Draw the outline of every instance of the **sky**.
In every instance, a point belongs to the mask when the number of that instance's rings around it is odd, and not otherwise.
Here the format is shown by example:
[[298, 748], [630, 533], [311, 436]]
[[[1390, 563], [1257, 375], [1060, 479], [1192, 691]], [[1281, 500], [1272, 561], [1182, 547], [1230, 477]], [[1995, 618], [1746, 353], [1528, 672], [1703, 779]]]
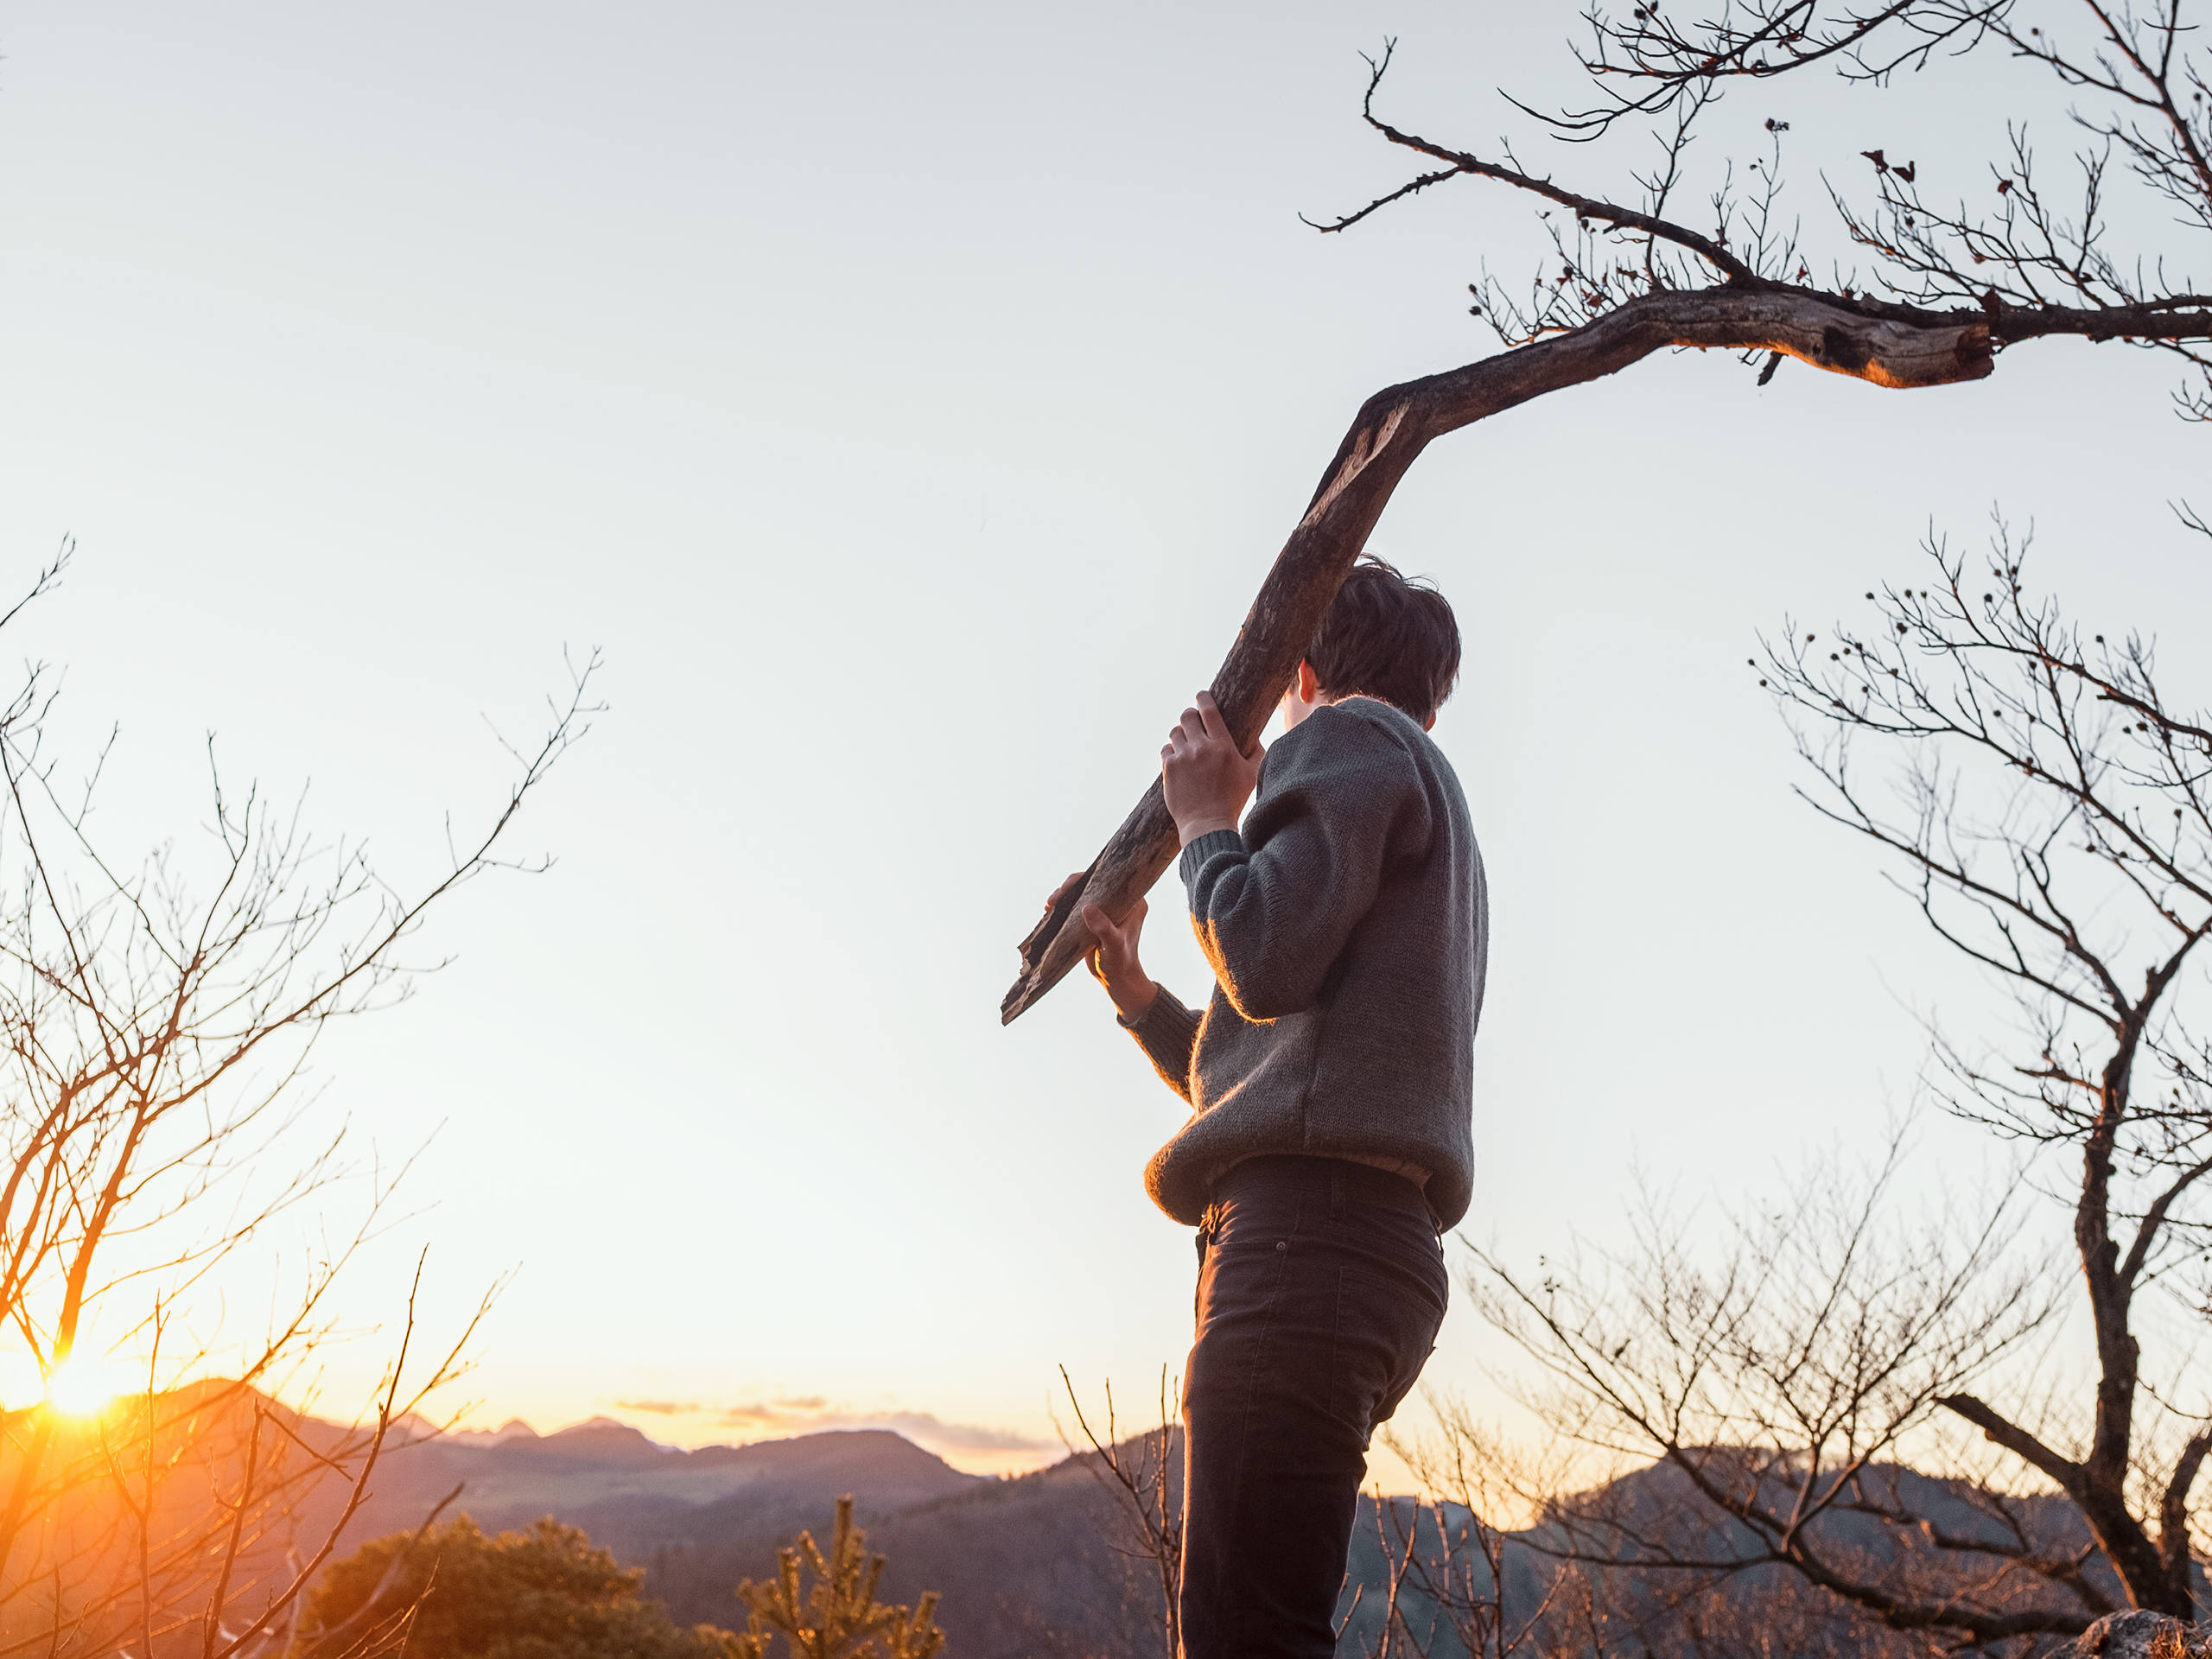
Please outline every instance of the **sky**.
[[[204, 843], [203, 746], [410, 881], [504, 798], [502, 734], [531, 734], [572, 654], [602, 652], [604, 712], [531, 804], [514, 844], [554, 867], [473, 885], [434, 919], [420, 995], [321, 1047], [311, 1113], [414, 1165], [397, 1220], [349, 1279], [329, 1397], [372, 1383], [418, 1249], [429, 1247], [426, 1325], [450, 1332], [509, 1273], [455, 1400], [478, 1425], [613, 1416], [674, 1445], [887, 1423], [970, 1469], [1005, 1471], [1056, 1454], [1061, 1367], [1091, 1402], [1150, 1399], [1188, 1346], [1192, 1243], [1145, 1199], [1141, 1170], [1182, 1113], [1082, 977], [1003, 1030], [996, 1009], [1045, 894], [1098, 846], [1150, 778], [1163, 730], [1211, 672], [1358, 403], [1379, 387], [1498, 349], [1465, 308], [1470, 280], [1535, 270], [1542, 249], [1526, 204], [1461, 184], [1325, 238], [1299, 222], [1359, 205], [1408, 172], [1357, 120], [1366, 53], [1398, 41], [1385, 106], [1408, 124], [1618, 191], [1638, 152], [1551, 146], [1498, 95], [1567, 96], [1573, 7], [1498, 3], [1044, 6], [33, 4], [0, 25], [0, 582], [20, 585], [70, 537], [67, 582], [12, 626], [11, 652], [67, 668], [60, 732], [84, 754], [115, 723], [102, 822], [120, 844]], [[1790, 741], [1746, 666], [1761, 630], [1860, 613], [1865, 589], [1914, 578], [1930, 530], [1976, 548], [1995, 509], [2037, 531], [2032, 572], [2098, 625], [2154, 626], [2185, 681], [2212, 647], [2212, 571], [2165, 505], [2202, 472], [2154, 359], [2063, 342], [2012, 352], [1979, 385], [1900, 395], [1789, 365], [1764, 389], [1732, 358], [1668, 355], [1438, 442], [1400, 488], [1372, 545], [1454, 600], [1468, 666], [1434, 733], [1465, 782], [1492, 882], [1491, 981], [1477, 1052], [1475, 1200], [1464, 1236], [1526, 1264], [1618, 1235], [1640, 1185], [1719, 1205], [1827, 1148], [1867, 1153], [1913, 1098], [1924, 1012], [1980, 1008], [1865, 855], [1794, 798]], [[1929, 99], [1818, 92], [1724, 105], [1703, 155], [1750, 154], [1784, 115], [1811, 242], [1830, 248], [1818, 181], [1858, 185], [1873, 145], [1962, 184], [2015, 113], [2056, 114], [1980, 67]], [[1513, 1358], [1459, 1299], [1426, 1380], [1503, 1414]], [[1154, 893], [1147, 963], [1188, 1001], [1205, 982], [1171, 883]], [[1932, 1204], [1984, 1153], [1927, 1122], [1915, 1179]]]

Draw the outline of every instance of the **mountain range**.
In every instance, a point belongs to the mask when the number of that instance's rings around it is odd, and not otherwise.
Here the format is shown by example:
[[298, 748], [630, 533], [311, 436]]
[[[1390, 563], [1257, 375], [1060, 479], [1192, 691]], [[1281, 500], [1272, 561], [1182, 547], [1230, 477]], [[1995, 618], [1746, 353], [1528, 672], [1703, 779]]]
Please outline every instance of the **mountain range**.
[[[488, 1532], [516, 1529], [547, 1516], [577, 1528], [646, 1575], [645, 1589], [683, 1623], [742, 1624], [737, 1584], [772, 1575], [779, 1550], [805, 1529], [826, 1535], [838, 1497], [851, 1493], [871, 1548], [887, 1557], [882, 1594], [907, 1604], [934, 1590], [954, 1659], [1112, 1659], [1162, 1653], [1159, 1575], [1138, 1543], [1131, 1503], [1091, 1452], [1014, 1479], [967, 1475], [890, 1430], [831, 1431], [746, 1445], [674, 1450], [618, 1421], [597, 1419], [542, 1436], [524, 1425], [440, 1435], [407, 1423], [393, 1437], [338, 1548], [464, 1512]], [[1757, 1539], [1696, 1497], [1681, 1470], [1656, 1464], [1562, 1502], [1534, 1527], [1502, 1535], [1497, 1558], [1512, 1621], [1542, 1613], [1575, 1625], [1567, 1649], [1872, 1658], [1904, 1653], [1782, 1567], [1757, 1565]], [[1898, 1466], [1863, 1470], [1866, 1492], [1808, 1524], [1824, 1554], [1859, 1575], [1922, 1594], [1948, 1592], [1961, 1539], [1992, 1561], [2089, 1560], [2077, 1576], [2102, 1595], [2116, 1590], [2091, 1556], [2079, 1516], [2056, 1497], [1995, 1497]], [[231, 1588], [239, 1606], [284, 1582], [340, 1517], [346, 1489], [315, 1470], [352, 1432], [273, 1404], [237, 1384], [202, 1383], [159, 1402], [164, 1421], [194, 1425], [163, 1491], [158, 1535], [178, 1537], [238, 1488], [241, 1459], [267, 1422], [304, 1457], [270, 1522], [257, 1523]], [[1345, 1592], [1346, 1653], [1366, 1652], [1391, 1598], [1389, 1544], [1415, 1533], [1433, 1557], [1439, 1533], [1464, 1529], [1470, 1512], [1400, 1497], [1361, 1501]], [[99, 1479], [86, 1485], [71, 1593], [138, 1600], [130, 1529], [101, 1516]], [[1701, 1582], [1624, 1563], [1560, 1571], [1568, 1528], [1716, 1564]], [[1416, 1582], [1398, 1597], [1432, 1659], [1460, 1659], [1464, 1652]], [[180, 1557], [157, 1599], [187, 1633], [207, 1594], [193, 1558]], [[2027, 1572], [2000, 1589], [2008, 1606], [2028, 1607], [2063, 1593], [2053, 1580]], [[1786, 1482], [1791, 1469], [1717, 1451], [1711, 1468]], [[1871, 1518], [1871, 1503], [1927, 1520], [1930, 1548]], [[91, 1426], [54, 1455], [99, 1471], [104, 1429]], [[1463, 1553], [1454, 1589], [1463, 1598], [1488, 1592], [1491, 1562]], [[1166, 1514], [1179, 1506], [1179, 1443], [1164, 1446]]]
[[[456, 1503], [489, 1531], [518, 1527], [546, 1514], [582, 1529], [625, 1562], [647, 1568], [646, 1587], [683, 1623], [740, 1624], [736, 1583], [774, 1573], [778, 1549], [805, 1528], [824, 1535], [838, 1495], [850, 1492], [872, 1548], [887, 1558], [883, 1595], [905, 1603], [937, 1590], [950, 1653], [964, 1659], [1103, 1659], [1161, 1653], [1156, 1571], [1134, 1544], [1128, 1497], [1105, 1480], [1096, 1455], [1075, 1456], [1019, 1479], [970, 1476], [890, 1431], [845, 1431], [685, 1452], [659, 1446], [634, 1429], [601, 1418], [541, 1438], [517, 1424], [489, 1435], [435, 1439], [397, 1452], [355, 1530], [362, 1536], [412, 1524], [457, 1484]], [[1721, 1573], [1693, 1595], [1681, 1577], [1623, 1567], [1561, 1578], [1557, 1559], [1567, 1510], [1503, 1539], [1499, 1558], [1514, 1618], [1543, 1606], [1590, 1624], [1592, 1650], [1887, 1655], [1832, 1601], [1774, 1566]], [[1707, 1560], [1745, 1560], [1757, 1553], [1751, 1534], [1696, 1501], [1681, 1471], [1662, 1465], [1639, 1470], [1572, 1502], [1586, 1529], [1592, 1519]], [[1360, 1653], [1380, 1628], [1390, 1587], [1385, 1541], [1465, 1525], [1465, 1509], [1427, 1510], [1409, 1497], [1361, 1502], [1343, 1609], [1350, 1620], [1342, 1652]], [[2009, 1544], [1969, 1487], [1886, 1466], [1866, 1477], [1945, 1535]], [[1905, 1586], [1931, 1570], [1926, 1561], [1897, 1560], [1892, 1535], [1858, 1514], [1834, 1513], [1814, 1523], [1828, 1555]], [[2039, 1551], [2069, 1554], [2088, 1542], [2077, 1516], [2059, 1498], [2029, 1497], [2006, 1500], [2021, 1535]], [[1416, 1586], [1400, 1595], [1433, 1659], [1456, 1659], [1465, 1652]], [[1167, 1448], [1169, 1512], [1179, 1503], [1179, 1443]], [[1478, 1557], [1465, 1562], [1462, 1590], [1486, 1588], [1490, 1567]]]
[[1071, 1459], [1018, 1480], [965, 1474], [892, 1431], [853, 1430], [685, 1451], [660, 1446], [628, 1426], [598, 1419], [540, 1437], [518, 1423], [483, 1435], [448, 1435], [405, 1446], [390, 1455], [347, 1541], [414, 1526], [456, 1484], [462, 1491], [447, 1513], [466, 1512], [488, 1532], [518, 1528], [546, 1515], [582, 1529], [626, 1562], [648, 1568], [647, 1587], [683, 1623], [741, 1624], [736, 1584], [774, 1573], [778, 1549], [806, 1529], [825, 1536], [838, 1496], [854, 1495], [857, 1516], [888, 1562], [883, 1593], [906, 1602], [938, 1589], [952, 1652], [969, 1656], [1148, 1651], [1147, 1588], [1116, 1547], [1118, 1512], [1086, 1459]]

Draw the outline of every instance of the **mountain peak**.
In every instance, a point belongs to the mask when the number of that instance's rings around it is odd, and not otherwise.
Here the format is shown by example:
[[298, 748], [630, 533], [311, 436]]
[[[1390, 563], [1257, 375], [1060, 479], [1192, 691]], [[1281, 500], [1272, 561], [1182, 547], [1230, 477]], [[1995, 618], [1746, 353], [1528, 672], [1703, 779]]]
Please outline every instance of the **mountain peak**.
[[542, 1438], [533, 1427], [520, 1418], [511, 1418], [496, 1429], [480, 1428], [455, 1429], [448, 1432], [443, 1438], [450, 1444], [480, 1448], [537, 1440]]
[[604, 1415], [596, 1415], [539, 1438], [534, 1444], [547, 1450], [570, 1455], [584, 1455], [602, 1460], [641, 1461], [682, 1455], [674, 1449], [652, 1440], [636, 1428]]

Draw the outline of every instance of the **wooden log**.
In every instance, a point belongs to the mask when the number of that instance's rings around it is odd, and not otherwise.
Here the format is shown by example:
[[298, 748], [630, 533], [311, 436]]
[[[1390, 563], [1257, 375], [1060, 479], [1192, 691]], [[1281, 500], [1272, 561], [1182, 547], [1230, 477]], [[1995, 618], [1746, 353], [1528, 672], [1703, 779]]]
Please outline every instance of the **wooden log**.
[[[1777, 352], [1823, 369], [1894, 389], [1946, 385], [1988, 376], [1994, 365], [1987, 319], [1961, 313], [1929, 324], [1872, 318], [1804, 289], [1725, 288], [1652, 295], [1627, 303], [1581, 327], [1452, 371], [1388, 388], [1363, 404], [1262, 586], [1211, 689], [1240, 746], [1248, 746], [1261, 732], [1294, 674], [1322, 615], [1356, 562], [1398, 481], [1432, 439], [1545, 394], [1605, 377], [1669, 346]], [[1091, 864], [1082, 884], [1051, 906], [1020, 945], [1021, 973], [1001, 1002], [1002, 1023], [1011, 1023], [1096, 945], [1080, 919], [1081, 906], [1094, 903], [1118, 921], [1175, 859], [1179, 838], [1157, 778]]]

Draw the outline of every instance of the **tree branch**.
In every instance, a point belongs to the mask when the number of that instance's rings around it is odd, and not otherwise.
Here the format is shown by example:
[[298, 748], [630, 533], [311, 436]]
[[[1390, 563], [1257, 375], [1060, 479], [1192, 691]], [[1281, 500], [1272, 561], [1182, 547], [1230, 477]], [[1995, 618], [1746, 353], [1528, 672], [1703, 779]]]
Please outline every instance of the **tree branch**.
[[1461, 175], [1502, 182], [1567, 207], [1581, 219], [1594, 219], [1618, 229], [1641, 232], [1697, 254], [1732, 282], [1747, 286], [1764, 286], [1765, 279], [1730, 250], [1709, 238], [1661, 217], [1577, 194], [1510, 166], [1487, 162], [1467, 152], [1454, 150], [1396, 128], [1373, 114], [1372, 101], [1389, 64], [1395, 41], [1387, 41], [1380, 59], [1370, 59], [1370, 80], [1362, 105], [1366, 123], [1392, 143], [1448, 164], [1444, 170], [1424, 175], [1361, 209], [1325, 224], [1305, 221], [1326, 233], [1344, 231], [1397, 200]]
[[[1211, 689], [1240, 746], [1255, 740], [1399, 480], [1431, 440], [1541, 396], [1611, 374], [1667, 347], [1777, 351], [1815, 366], [1889, 388], [1932, 386], [1983, 378], [1993, 371], [1989, 321], [1977, 313], [1929, 313], [1912, 321], [1872, 317], [1865, 308], [1805, 289], [1719, 289], [1656, 294], [1625, 303], [1580, 328], [1452, 371], [1384, 390], [1363, 405], [1262, 588]], [[1021, 973], [1001, 1003], [1002, 1023], [1011, 1023], [1096, 947], [1079, 919], [1082, 906], [1096, 904], [1118, 921], [1173, 861], [1178, 839], [1156, 779], [1090, 867], [1021, 942]]]
[[2121, 1282], [2133, 1288], [2163, 1231], [2174, 1205], [2196, 1181], [2212, 1171], [2212, 1160], [2205, 1160], [2183, 1171], [2149, 1206], [2138, 1225], [2136, 1236], [2119, 1271]]
[[2212, 1454], [2212, 1427], [2196, 1433], [2185, 1445], [2161, 1498], [2160, 1555], [2175, 1587], [2184, 1598], [2189, 1594], [2192, 1560], [2189, 1532], [2188, 1503], [2190, 1493], [2209, 1452]]
[[1986, 1439], [2020, 1457], [2072, 1496], [2079, 1493], [2083, 1479], [2082, 1466], [2050, 1449], [2037, 1437], [2009, 1421], [1975, 1396], [1964, 1394], [1938, 1395], [1936, 1403], [1981, 1429]]

